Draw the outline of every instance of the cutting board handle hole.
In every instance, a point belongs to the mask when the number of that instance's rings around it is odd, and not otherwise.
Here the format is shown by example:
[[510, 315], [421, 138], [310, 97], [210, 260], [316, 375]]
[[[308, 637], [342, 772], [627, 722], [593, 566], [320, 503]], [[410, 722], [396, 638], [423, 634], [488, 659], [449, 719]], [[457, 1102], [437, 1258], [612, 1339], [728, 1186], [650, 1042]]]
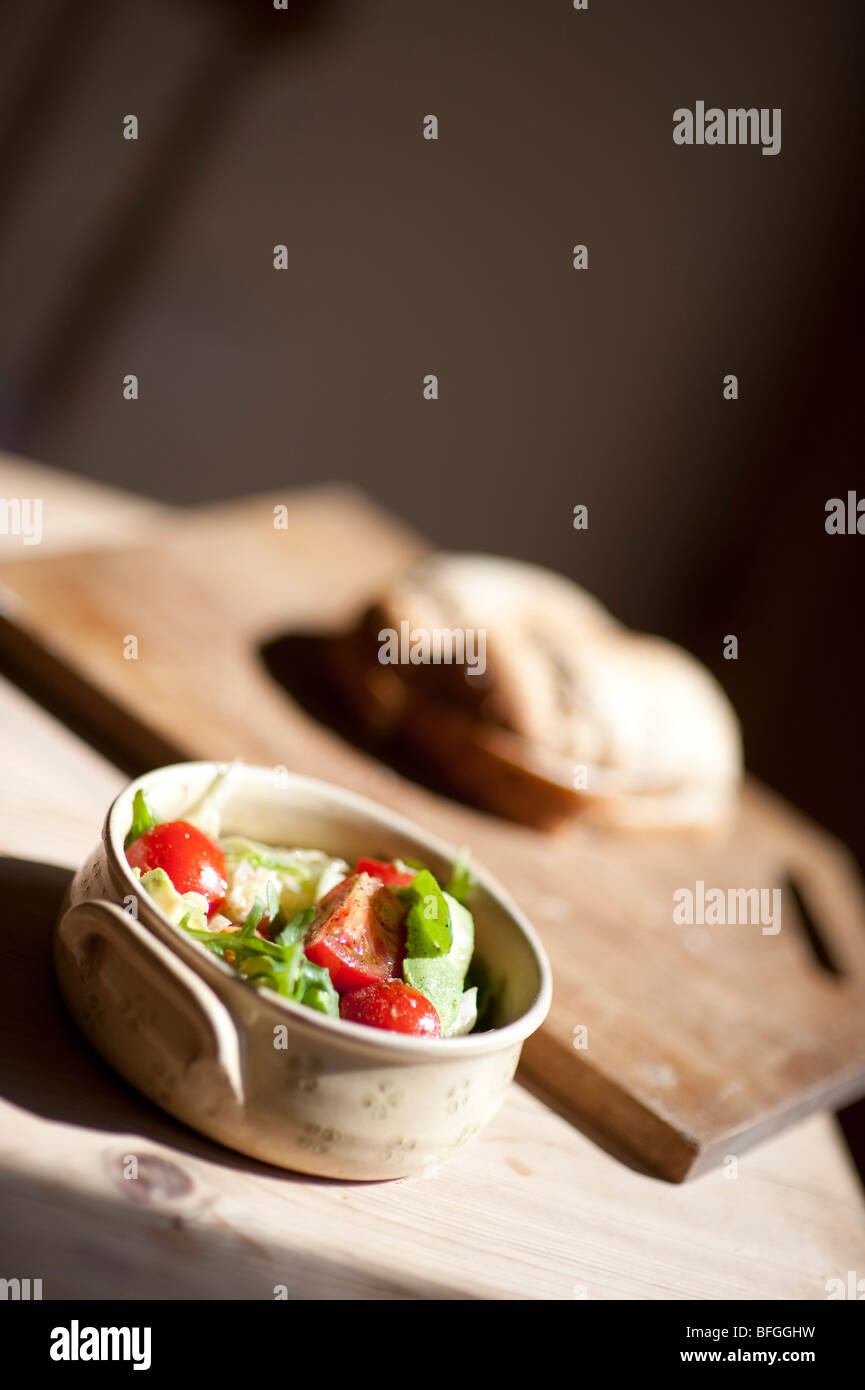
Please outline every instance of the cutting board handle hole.
[[791, 870], [788, 870], [783, 881], [784, 894], [793, 900], [798, 917], [811, 950], [815, 963], [826, 973], [837, 979], [843, 978], [845, 973], [826, 935], [810, 911], [806, 892]]

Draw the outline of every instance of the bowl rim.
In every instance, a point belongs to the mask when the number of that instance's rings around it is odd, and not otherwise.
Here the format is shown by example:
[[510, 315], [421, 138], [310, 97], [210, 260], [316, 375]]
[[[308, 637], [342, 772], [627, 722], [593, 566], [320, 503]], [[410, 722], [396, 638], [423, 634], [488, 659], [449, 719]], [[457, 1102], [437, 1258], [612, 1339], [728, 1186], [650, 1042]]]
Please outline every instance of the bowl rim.
[[280, 768], [279, 785], [274, 780], [275, 767], [235, 760], [190, 760], [154, 767], [126, 784], [112, 800], [104, 820], [102, 838], [112, 884], [130, 887], [140, 905], [139, 918], [153, 916], [164, 931], [172, 950], [177, 950], [172, 941], [182, 941], [203, 964], [216, 969], [230, 987], [252, 992], [262, 1005], [311, 1030], [345, 1043], [352, 1041], [372, 1052], [441, 1061], [476, 1056], [518, 1045], [539, 1028], [549, 1011], [552, 995], [552, 972], [544, 947], [522, 911], [489, 871], [472, 859], [472, 871], [480, 885], [529, 945], [538, 975], [538, 987], [528, 1008], [517, 1018], [501, 1027], [459, 1037], [426, 1039], [375, 1028], [329, 1016], [284, 998], [274, 991], [251, 985], [198, 941], [180, 931], [141, 887], [126, 859], [118, 813], [120, 802], [157, 778], [180, 777], [204, 768], [216, 773], [234, 765], [238, 773], [262, 780], [273, 794], [289, 794], [296, 788], [334, 798], [358, 815], [371, 817], [395, 831], [420, 842], [452, 865], [457, 857], [457, 849], [415, 822], [375, 800], [330, 782]]

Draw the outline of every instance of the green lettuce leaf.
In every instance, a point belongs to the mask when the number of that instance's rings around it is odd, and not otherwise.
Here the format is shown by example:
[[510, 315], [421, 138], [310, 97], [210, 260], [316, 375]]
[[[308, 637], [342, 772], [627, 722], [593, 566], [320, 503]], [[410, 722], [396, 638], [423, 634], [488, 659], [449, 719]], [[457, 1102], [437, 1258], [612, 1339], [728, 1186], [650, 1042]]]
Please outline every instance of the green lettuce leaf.
[[463, 993], [463, 974], [453, 960], [446, 955], [436, 957], [407, 958], [403, 964], [403, 974], [406, 982], [426, 997], [434, 1006], [439, 1017], [443, 1037], [456, 1022]]
[[129, 830], [124, 840], [124, 849], [128, 849], [136, 840], [159, 823], [147, 802], [143, 792], [139, 789], [134, 795], [132, 821]]
[[406, 922], [406, 955], [411, 958], [434, 957], [444, 956], [450, 949], [453, 939], [449, 908], [441, 889], [434, 876], [429, 870], [424, 869], [415, 874], [411, 884], [398, 890], [399, 895], [409, 906]]
[[197, 802], [188, 808], [182, 819], [186, 821], [214, 839], [218, 839], [221, 826], [221, 809], [228, 787], [229, 776], [239, 764], [235, 762], [220, 769]]
[[[477, 990], [464, 990], [465, 977], [473, 957], [475, 936], [472, 913], [446, 891], [442, 896], [447, 911], [451, 941], [448, 950], [437, 955], [430, 952], [419, 953], [411, 948], [418, 943], [418, 935], [408, 937], [407, 956], [403, 963], [403, 979], [430, 1001], [438, 1013], [443, 1036], [455, 1036], [471, 1031], [477, 1019]], [[428, 888], [425, 881], [420, 887]], [[414, 889], [415, 879], [409, 891]]]
[[471, 892], [477, 885], [477, 881], [472, 872], [470, 865], [470, 858], [468, 849], [463, 847], [459, 850], [456, 862], [453, 869], [451, 878], [443, 891], [460, 903], [464, 903]]

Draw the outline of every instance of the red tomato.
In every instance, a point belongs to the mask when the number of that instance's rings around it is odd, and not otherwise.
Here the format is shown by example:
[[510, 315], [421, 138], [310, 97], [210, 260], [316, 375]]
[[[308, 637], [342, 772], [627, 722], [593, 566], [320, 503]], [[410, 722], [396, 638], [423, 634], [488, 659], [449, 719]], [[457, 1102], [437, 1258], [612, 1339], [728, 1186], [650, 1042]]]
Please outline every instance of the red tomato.
[[382, 883], [388, 886], [408, 886], [413, 880], [414, 872], [400, 872], [392, 862], [369, 859], [359, 859], [355, 868], [357, 873], [366, 873], [380, 879]]
[[132, 867], [138, 867], [142, 873], [155, 868], [162, 868], [167, 874], [178, 893], [197, 892], [206, 898], [211, 911], [224, 900], [227, 886], [224, 855], [219, 845], [202, 831], [184, 821], [175, 821], [156, 825], [133, 842], [126, 851], [127, 860]]
[[406, 910], [395, 895], [376, 878], [366, 873], [359, 873], [342, 880], [319, 903], [305, 938], [305, 953], [311, 961], [328, 969], [335, 989], [341, 993], [375, 981], [389, 979], [399, 973], [404, 951]]
[[440, 1020], [432, 1003], [416, 990], [399, 979], [372, 983], [344, 994], [340, 1000], [340, 1018], [378, 1028], [422, 1037], [437, 1038], [441, 1036]]

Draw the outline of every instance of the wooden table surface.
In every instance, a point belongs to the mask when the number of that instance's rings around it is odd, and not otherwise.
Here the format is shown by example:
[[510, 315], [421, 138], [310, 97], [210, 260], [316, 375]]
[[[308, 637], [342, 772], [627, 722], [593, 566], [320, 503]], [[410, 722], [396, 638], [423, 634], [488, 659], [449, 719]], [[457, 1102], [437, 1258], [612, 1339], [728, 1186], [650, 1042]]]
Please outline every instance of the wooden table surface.
[[[826, 1281], [865, 1263], [865, 1201], [833, 1117], [819, 1114], [739, 1158], [736, 1173], [723, 1168], [680, 1187], [645, 1178], [609, 1156], [520, 1084], [513, 1085], [501, 1113], [479, 1140], [435, 1173], [390, 1183], [344, 1184], [286, 1174], [212, 1145], [150, 1106], [94, 1055], [67, 1018], [54, 984], [50, 956], [52, 922], [69, 874], [95, 843], [107, 803], [126, 778], [8, 681], [0, 683], [0, 953], [0, 1246], [3, 1277], [43, 1278], [43, 1297], [272, 1298], [278, 1285], [291, 1297], [674, 1298], [823, 1299]], [[16, 460], [0, 460], [0, 497], [40, 496], [45, 504], [43, 545], [23, 548], [19, 536], [0, 536], [0, 556], [38, 560], [45, 552], [138, 541], [160, 517], [159, 507]], [[130, 1154], [138, 1159], [138, 1181], [123, 1177]]]

